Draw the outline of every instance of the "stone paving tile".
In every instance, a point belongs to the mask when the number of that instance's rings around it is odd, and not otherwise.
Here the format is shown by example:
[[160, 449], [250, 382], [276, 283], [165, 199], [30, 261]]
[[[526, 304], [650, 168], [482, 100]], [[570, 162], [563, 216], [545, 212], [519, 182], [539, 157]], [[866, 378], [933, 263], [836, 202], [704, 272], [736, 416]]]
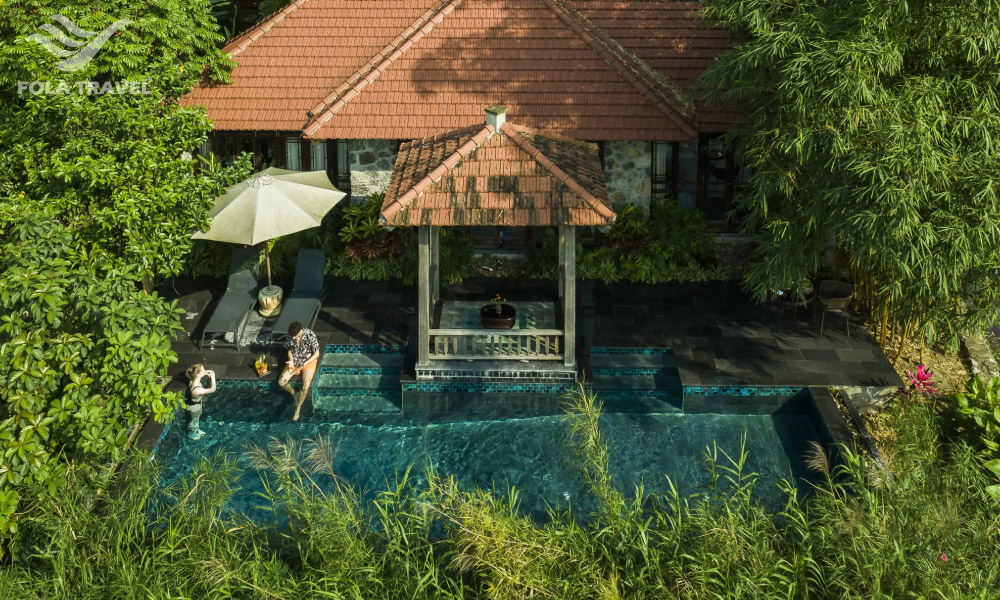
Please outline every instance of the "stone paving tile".
[[[716, 384], [775, 385], [900, 385], [897, 375], [858, 317], [852, 318], [849, 337], [842, 316], [828, 313], [823, 337], [819, 336], [819, 315], [806, 310], [781, 318], [780, 331], [777, 310], [752, 305], [736, 284], [712, 281], [702, 284], [610, 285], [588, 281], [579, 283], [578, 344], [584, 364], [587, 346], [672, 347], [684, 385]], [[329, 295], [314, 328], [323, 343], [358, 344], [406, 344], [415, 332], [416, 289], [386, 282], [354, 282], [332, 278], [328, 281]], [[234, 349], [197, 349], [190, 336], [198, 334], [201, 322], [221, 293], [222, 280], [194, 281], [179, 281], [160, 292], [168, 298], [175, 298], [188, 314], [182, 321], [186, 334], [173, 344], [181, 361], [168, 371], [182, 378], [183, 369], [193, 362], [206, 362], [226, 377], [254, 377], [248, 366], [262, 347], [239, 353]], [[442, 286], [445, 297], [471, 300], [489, 297], [496, 293], [525, 300], [555, 300], [557, 290], [552, 282], [472, 279], [455, 286]], [[276, 363], [285, 359], [280, 350], [270, 352]]]

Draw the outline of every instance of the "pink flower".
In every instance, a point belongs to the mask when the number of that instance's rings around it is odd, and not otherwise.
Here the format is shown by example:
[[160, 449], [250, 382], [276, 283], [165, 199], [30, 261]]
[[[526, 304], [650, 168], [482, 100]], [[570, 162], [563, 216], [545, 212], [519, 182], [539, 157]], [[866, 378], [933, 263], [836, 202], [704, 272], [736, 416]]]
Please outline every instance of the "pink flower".
[[939, 558], [941, 561], [946, 563], [948, 560], [946, 553], [942, 553]]
[[919, 364], [915, 374], [911, 371], [907, 371], [913, 390], [922, 393], [926, 393], [930, 394], [937, 393], [936, 389], [932, 387], [931, 380], [933, 376], [933, 372], [925, 368], [924, 364]]

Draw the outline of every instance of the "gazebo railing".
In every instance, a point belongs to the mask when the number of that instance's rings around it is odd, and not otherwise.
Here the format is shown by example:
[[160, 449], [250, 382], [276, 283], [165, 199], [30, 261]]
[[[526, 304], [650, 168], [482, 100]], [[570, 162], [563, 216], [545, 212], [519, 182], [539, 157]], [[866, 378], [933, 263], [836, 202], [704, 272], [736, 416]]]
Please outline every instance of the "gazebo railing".
[[467, 360], [506, 359], [544, 360], [562, 360], [564, 349], [564, 331], [555, 329], [491, 330], [485, 329], [429, 329], [429, 360]]

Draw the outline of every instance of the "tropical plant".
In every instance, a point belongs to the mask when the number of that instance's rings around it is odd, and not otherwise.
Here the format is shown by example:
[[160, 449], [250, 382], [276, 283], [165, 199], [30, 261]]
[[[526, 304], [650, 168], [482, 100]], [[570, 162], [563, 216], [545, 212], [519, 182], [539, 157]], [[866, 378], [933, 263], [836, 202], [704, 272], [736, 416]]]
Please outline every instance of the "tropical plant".
[[[971, 432], [981, 446], [984, 465], [999, 482], [1000, 480], [1000, 377], [994, 378], [985, 384], [977, 374], [973, 379], [966, 384], [966, 392], [955, 394], [951, 397], [957, 403], [957, 412], [966, 417], [959, 425], [962, 430]], [[1000, 501], [1000, 483], [986, 486], [986, 491]]]
[[[59, 493], [71, 464], [91, 465], [120, 459], [131, 428], [151, 412], [162, 423], [181, 402], [178, 394], [163, 394], [159, 380], [175, 357], [169, 342], [181, 329], [177, 307], [150, 293], [157, 278], [178, 273], [191, 246], [190, 234], [205, 225], [210, 199], [241, 173], [192, 160], [192, 154], [211, 127], [202, 110], [181, 108], [177, 100], [201, 78], [224, 82], [233, 63], [217, 50], [218, 37], [206, 0], [102, 1], [83, 5], [65, 0], [26, 0], [0, 7], [0, 138], [0, 302], [3, 308], [0, 351], [0, 516], [0, 540], [17, 532], [18, 522], [30, 512], [29, 488], [48, 495]], [[84, 29], [98, 32], [119, 19], [130, 19], [81, 70], [65, 74], [54, 67], [58, 58], [28, 37], [57, 13]], [[136, 81], [149, 93], [79, 94], [77, 83]], [[70, 88], [69, 94], [21, 94], [17, 81], [39, 81]]]
[[775, 291], [818, 272], [826, 252], [835, 244], [847, 254], [857, 297], [875, 324], [882, 340], [915, 332], [923, 339], [953, 340], [963, 328], [983, 330], [1000, 314], [1000, 288], [992, 284], [1000, 254], [1000, 188], [996, 181], [1000, 160], [995, 133], [1000, 130], [1000, 105], [995, 74], [1000, 70], [1000, 30], [996, 19], [1000, 6], [996, 0], [954, 0], [939, 2], [906, 2], [887, 0], [773, 2], [769, 0], [704, 0], [703, 15], [740, 41], [717, 58], [701, 77], [708, 97], [741, 110], [747, 120], [729, 139], [741, 163], [752, 173], [738, 204], [746, 219], [746, 230], [759, 235], [746, 285], [757, 300], [766, 300]]
[[501, 296], [498, 292], [491, 300], [484, 305], [484, 308], [487, 308], [492, 311], [498, 315], [502, 312], [502, 306], [507, 300]]
[[[178, 273], [191, 246], [190, 234], [207, 224], [205, 216], [213, 198], [226, 186], [225, 171], [200, 167], [191, 154], [205, 138], [211, 126], [201, 109], [182, 108], [177, 100], [202, 78], [226, 82], [232, 62], [217, 50], [218, 36], [206, 0], [104, 1], [84, 5], [66, 0], [29, 0], [0, 8], [0, 31], [7, 42], [0, 46], [0, 135], [5, 149], [0, 155], [0, 190], [10, 190], [0, 205], [0, 227], [5, 227], [11, 216], [34, 211], [40, 205], [67, 225], [82, 253], [80, 259], [87, 265], [112, 263], [122, 272], [134, 272], [149, 292], [158, 278]], [[65, 74], [53, 66], [58, 59], [28, 37], [57, 12], [84, 29], [99, 31], [120, 18], [133, 21], [118, 31], [82, 70]], [[75, 91], [77, 82], [129, 81], [144, 82], [147, 94], [19, 94], [17, 81], [67, 82]]]
[[17, 532], [15, 508], [22, 489], [31, 484], [53, 495], [62, 487], [68, 464], [119, 460], [130, 430], [151, 412], [159, 422], [165, 422], [182, 401], [178, 393], [163, 393], [159, 378], [176, 358], [170, 341], [180, 330], [180, 308], [156, 296], [135, 291], [136, 266], [129, 272], [114, 263], [90, 268], [78, 266], [83, 263], [72, 232], [54, 218], [32, 212], [4, 234], [0, 250], [0, 339], [0, 465], [0, 537]]
[[938, 390], [932, 386], [933, 372], [925, 368], [924, 364], [919, 364], [915, 372], [907, 370], [906, 373], [910, 383], [910, 388], [905, 391], [908, 394], [914, 393], [925, 396], [938, 393]]
[[385, 258], [393, 259], [403, 252], [403, 243], [399, 231], [389, 231], [382, 227], [379, 221], [384, 194], [371, 194], [364, 203], [348, 205], [343, 212], [343, 225], [339, 233], [339, 238], [344, 244], [344, 254], [352, 262], [368, 261]]
[[700, 213], [684, 210], [671, 201], [657, 201], [652, 203], [648, 219], [642, 208], [632, 205], [616, 208], [617, 217], [606, 236], [611, 246], [602, 246], [589, 251], [577, 248], [578, 275], [582, 278], [600, 279], [606, 283], [622, 280], [640, 283], [661, 283], [671, 281], [700, 281], [723, 278], [722, 269], [716, 265], [713, 239], [705, 234], [705, 222]]

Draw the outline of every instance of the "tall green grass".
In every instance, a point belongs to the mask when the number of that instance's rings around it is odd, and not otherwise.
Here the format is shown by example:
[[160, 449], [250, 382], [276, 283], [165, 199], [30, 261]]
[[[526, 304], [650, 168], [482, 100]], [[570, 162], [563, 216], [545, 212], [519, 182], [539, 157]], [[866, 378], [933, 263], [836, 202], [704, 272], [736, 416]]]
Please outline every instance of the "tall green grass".
[[601, 436], [599, 403], [581, 390], [572, 396], [567, 418], [579, 466], [601, 508], [588, 516], [552, 512], [550, 523], [539, 524], [519, 514], [516, 489], [504, 495], [482, 490], [464, 491], [447, 475], [428, 471], [429, 485], [417, 489], [405, 472], [391, 489], [368, 504], [332, 470], [332, 449], [327, 440], [278, 440], [248, 450], [252, 465], [267, 474], [268, 484], [258, 500], [270, 518], [254, 521], [222, 510], [236, 480], [232, 457], [207, 458], [189, 478], [163, 491], [158, 488], [156, 466], [137, 454], [113, 477], [99, 470], [74, 470], [64, 493], [54, 498], [39, 495], [39, 506], [21, 520], [23, 535], [11, 549], [16, 562], [0, 569], [0, 598], [34, 599], [179, 598], [346, 598], [558, 598], [562, 599], [675, 598], [1000, 598], [1000, 505], [983, 491], [989, 481], [970, 447], [942, 442], [939, 420], [929, 407], [908, 403], [892, 412], [895, 441], [884, 450], [892, 478], [861, 456], [847, 452], [844, 466], [834, 466], [818, 447], [807, 457], [820, 482], [810, 497], [799, 499], [791, 483], [784, 486], [788, 504], [777, 514], [770, 514], [752, 501], [756, 475], [746, 469], [746, 453], [729, 457], [708, 446], [704, 459], [714, 482], [706, 494], [684, 498], [669, 484], [664, 495], [614, 488], [608, 475], [608, 450]]

